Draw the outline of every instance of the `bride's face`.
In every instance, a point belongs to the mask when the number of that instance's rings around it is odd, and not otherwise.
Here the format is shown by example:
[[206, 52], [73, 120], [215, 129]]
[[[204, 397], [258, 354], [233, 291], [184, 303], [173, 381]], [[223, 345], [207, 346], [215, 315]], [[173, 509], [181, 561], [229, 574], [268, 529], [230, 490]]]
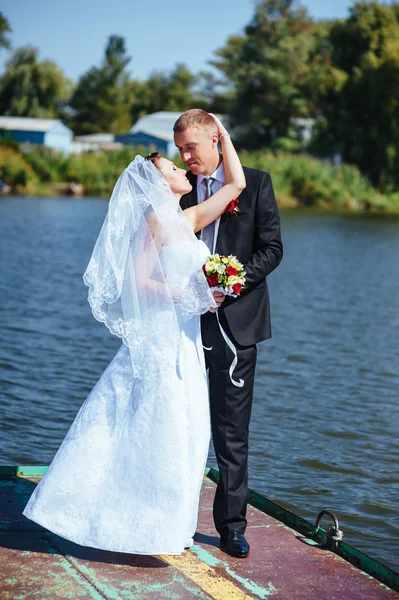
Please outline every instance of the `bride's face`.
[[173, 193], [182, 195], [187, 193], [191, 191], [192, 187], [186, 176], [186, 171], [177, 167], [173, 162], [163, 157], [158, 161], [158, 167], [160, 171], [165, 178], [169, 185]]

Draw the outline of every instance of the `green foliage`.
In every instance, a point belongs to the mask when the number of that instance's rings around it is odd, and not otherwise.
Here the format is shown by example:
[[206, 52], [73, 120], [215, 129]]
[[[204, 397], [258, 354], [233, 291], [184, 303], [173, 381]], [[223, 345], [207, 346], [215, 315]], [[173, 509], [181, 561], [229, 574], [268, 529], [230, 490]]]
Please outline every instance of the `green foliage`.
[[292, 118], [299, 117], [314, 117], [320, 113], [322, 92], [324, 88], [335, 85], [335, 71], [330, 64], [329, 57], [330, 51], [326, 27], [322, 24], [317, 24], [312, 21], [304, 8], [298, 6], [294, 0], [259, 0], [256, 5], [254, 17], [245, 30], [245, 36], [230, 36], [226, 46], [217, 52], [218, 59], [212, 63], [225, 75], [227, 86], [234, 86], [233, 114], [239, 125], [245, 125], [245, 130], [242, 138], [247, 147], [259, 147], [259, 145], [271, 144], [276, 138], [288, 135]]
[[126, 52], [124, 38], [117, 36], [111, 36], [108, 41], [103, 61], [100, 67], [92, 67], [80, 78], [69, 104], [73, 112], [72, 116], [67, 119], [75, 134], [85, 134], [106, 132], [125, 133], [131, 126], [130, 110], [132, 102], [132, 91], [128, 76], [125, 69], [130, 60]]
[[[65, 173], [65, 181], [79, 183], [83, 184], [85, 188], [85, 194], [92, 196], [105, 196], [110, 194], [120, 174], [123, 170], [134, 158], [137, 153], [133, 147], [127, 147], [124, 150], [107, 153], [90, 153], [80, 156], [72, 156], [67, 163]], [[143, 154], [143, 148], [140, 153]]]
[[[274, 154], [265, 150], [253, 152], [243, 151], [239, 155], [244, 166], [265, 170], [271, 173], [276, 194], [279, 204], [288, 206], [330, 208], [342, 210], [362, 211], [369, 210], [391, 212], [399, 212], [399, 193], [384, 196], [369, 185], [366, 179], [356, 167], [348, 165], [336, 167], [327, 162], [315, 159], [303, 154], [294, 155], [285, 153]], [[54, 194], [54, 184], [72, 182], [83, 185], [85, 195], [96, 196], [109, 196], [121, 172], [134, 158], [137, 154], [145, 155], [148, 149], [127, 147], [119, 151], [91, 153], [80, 156], [65, 157], [62, 153], [58, 153], [46, 148], [31, 149], [29, 153], [22, 154], [12, 149], [0, 145], [0, 178], [15, 190], [22, 193]], [[175, 162], [180, 165], [182, 160], [177, 155]]]
[[206, 100], [195, 95], [193, 89], [197, 79], [186, 67], [184, 64], [178, 64], [172, 72], [168, 74], [161, 72], [154, 72], [145, 82], [140, 82], [136, 81], [132, 83], [133, 97], [133, 103], [131, 113], [133, 122], [145, 115], [160, 111], [184, 111], [194, 107], [207, 108], [208, 104]]
[[9, 49], [10, 47], [10, 42], [8, 36], [7, 38], [7, 34], [11, 32], [11, 29], [9, 24], [6, 18], [2, 12], [0, 10], [0, 49], [3, 48]]
[[373, 1], [354, 3], [348, 19], [315, 23], [295, 0], [258, 0], [253, 19], [246, 28], [244, 36], [231, 36], [224, 48], [217, 51], [217, 58], [213, 63], [225, 76], [226, 89], [233, 90], [232, 112], [243, 144], [249, 149], [267, 145], [273, 149], [297, 151], [302, 148], [292, 130], [293, 118], [310, 117], [315, 119], [316, 136], [307, 149], [330, 157], [338, 151], [345, 161], [356, 165], [369, 177], [373, 184], [388, 192], [399, 188], [399, 3], [394, 2], [390, 6]]
[[296, 153], [301, 151], [303, 147], [303, 142], [299, 139], [291, 136], [283, 136], [276, 139], [271, 145], [271, 150], [279, 152], [285, 152]]
[[10, 137], [9, 132], [6, 130], [0, 130], [0, 145], [1, 147], [10, 148], [16, 151], [18, 151], [20, 147], [20, 144], [16, 141]]
[[71, 83], [63, 74], [56, 64], [50, 61], [38, 61], [38, 49], [27, 46], [16, 50], [6, 64], [6, 71], [0, 78], [0, 114], [14, 116], [45, 118], [58, 118], [61, 103], [69, 97], [71, 87]]
[[327, 162], [315, 159], [303, 154], [296, 155], [288, 154], [274, 154], [263, 151], [256, 152], [241, 152], [240, 157], [244, 165], [270, 172], [272, 176], [277, 198], [282, 205], [327, 208], [332, 208], [342, 210], [370, 210], [395, 211], [399, 210], [399, 205], [394, 197], [392, 202], [369, 185], [366, 179], [356, 167], [350, 165], [334, 166]]
[[0, 179], [12, 188], [13, 191], [17, 192], [23, 189], [29, 190], [37, 181], [36, 176], [31, 166], [26, 163], [22, 155], [11, 148], [0, 146]]
[[57, 182], [62, 181], [65, 177], [66, 168], [69, 160], [64, 154], [43, 146], [44, 147], [34, 147], [23, 155], [26, 163], [28, 163], [33, 169], [36, 175], [42, 183]]
[[195, 80], [193, 88], [195, 97], [193, 101], [193, 107], [200, 107], [209, 112], [222, 114], [231, 115], [234, 107], [234, 96], [231, 89], [224, 89], [223, 82], [220, 78], [216, 77], [214, 73], [206, 71], [201, 71]]
[[341, 87], [326, 94], [323, 130], [319, 132], [317, 144], [324, 147], [326, 154], [332, 149], [340, 151], [345, 161], [354, 163], [369, 177], [373, 184], [387, 191], [399, 187], [399, 4], [395, 3], [391, 6], [374, 2], [357, 2], [350, 10], [350, 15], [347, 20], [334, 22], [330, 28], [330, 40], [332, 48], [332, 60], [341, 73]]
[[[218, 74], [203, 71], [196, 75], [183, 64], [178, 64], [170, 73], [154, 72], [143, 82], [132, 80], [127, 71], [129, 63], [124, 38], [114, 35], [109, 37], [101, 64], [90, 68], [80, 79], [75, 89], [53, 62], [39, 61], [37, 50], [28, 46], [17, 50], [12, 54], [0, 79], [0, 114], [40, 117], [62, 117], [76, 134], [111, 132], [124, 133], [143, 115], [159, 111], [182, 111], [195, 107], [228, 115], [235, 127], [234, 138], [247, 150], [266, 148], [287, 158], [287, 153], [307, 152], [320, 157], [331, 157], [339, 153], [345, 162], [355, 165], [371, 183], [395, 202], [399, 188], [399, 2], [381, 3], [374, 0], [353, 3], [347, 19], [315, 22], [297, 0], [256, 0], [253, 17], [241, 35], [232, 35], [211, 64], [218, 69]], [[82, 181], [95, 193], [107, 193], [117, 171], [118, 155], [71, 158], [62, 165], [53, 166], [52, 156], [31, 154], [26, 160], [42, 182], [50, 183], [60, 179]], [[296, 171], [303, 158], [297, 157], [282, 185], [287, 198], [298, 197], [303, 204], [322, 205], [326, 198], [325, 185], [331, 173], [323, 168], [306, 166], [302, 173]], [[363, 179], [357, 181], [357, 193], [346, 193], [331, 184], [327, 204], [341, 206], [359, 203], [365, 207], [382, 201]], [[9, 47], [10, 26], [0, 11], [0, 49]], [[304, 141], [296, 126], [304, 118], [313, 121], [313, 139]], [[341, 167], [342, 183], [358, 175], [344, 175]], [[362, 188], [362, 199], [357, 198]]]

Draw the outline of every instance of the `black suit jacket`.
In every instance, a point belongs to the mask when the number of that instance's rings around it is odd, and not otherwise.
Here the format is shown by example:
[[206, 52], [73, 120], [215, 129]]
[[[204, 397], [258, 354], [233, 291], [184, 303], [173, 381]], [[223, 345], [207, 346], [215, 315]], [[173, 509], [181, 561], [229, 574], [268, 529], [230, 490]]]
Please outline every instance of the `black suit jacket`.
[[[279, 215], [270, 175], [262, 171], [244, 167], [246, 187], [239, 197], [239, 212], [237, 216], [225, 214], [221, 217], [215, 252], [226, 255], [233, 254], [245, 266], [247, 288], [237, 298], [227, 297], [219, 310], [223, 313], [235, 341], [240, 345], [249, 346], [271, 337], [270, 306], [266, 278], [279, 264], [283, 255]], [[191, 192], [183, 196], [180, 203], [183, 210], [197, 204], [197, 177], [188, 171], [187, 176], [193, 187]], [[206, 327], [207, 315], [202, 316], [202, 328]]]

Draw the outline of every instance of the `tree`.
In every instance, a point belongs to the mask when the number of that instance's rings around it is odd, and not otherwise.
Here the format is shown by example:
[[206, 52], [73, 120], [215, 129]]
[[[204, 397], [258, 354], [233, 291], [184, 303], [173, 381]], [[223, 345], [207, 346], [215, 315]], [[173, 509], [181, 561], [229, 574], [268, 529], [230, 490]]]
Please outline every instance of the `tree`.
[[124, 39], [118, 36], [113, 35], [108, 40], [103, 61], [101, 67], [92, 67], [80, 78], [70, 102], [72, 113], [70, 120], [71, 125], [75, 133], [86, 134], [103, 132], [122, 133], [129, 129], [131, 124], [130, 109], [132, 101], [132, 90], [126, 68], [131, 58], [127, 56]]
[[14, 116], [45, 118], [54, 118], [59, 116], [61, 104], [70, 96], [71, 83], [54, 62], [48, 61], [38, 61], [38, 49], [27, 46], [16, 50], [6, 64], [6, 71], [0, 78], [0, 114]]
[[210, 112], [228, 115], [232, 113], [233, 107], [234, 95], [232, 86], [226, 90], [223, 81], [212, 72], [206, 71], [202, 71], [197, 75], [193, 91], [195, 98], [196, 96], [195, 104]]
[[354, 163], [369, 176], [373, 184], [385, 189], [399, 186], [399, 3], [388, 6], [373, 2], [366, 3], [358, 2], [350, 10], [349, 18], [345, 21], [335, 22], [331, 29], [330, 37], [333, 48], [332, 57], [336, 66], [344, 73], [345, 81], [341, 89], [330, 97], [326, 112], [327, 122], [326, 132], [345, 161]]
[[9, 49], [10, 47], [10, 42], [7, 36], [7, 34], [11, 32], [11, 29], [9, 24], [6, 18], [2, 12], [0, 10], [0, 49], [2, 48]]
[[269, 144], [279, 137], [288, 135], [293, 117], [316, 117], [320, 112], [321, 95], [318, 90], [330, 80], [335, 81], [335, 73], [330, 61], [327, 33], [323, 24], [314, 23], [303, 8], [294, 0], [259, 0], [256, 6], [254, 17], [246, 28], [244, 36], [231, 36], [226, 46], [217, 52], [217, 59], [211, 63], [225, 75], [227, 87], [233, 86], [235, 98], [233, 113], [238, 123], [245, 126], [247, 143], [256, 145]]
[[205, 99], [194, 95], [193, 90], [196, 81], [196, 77], [190, 72], [184, 64], [177, 64], [173, 71], [168, 74], [160, 72], [154, 72], [145, 82], [133, 82], [133, 95], [132, 118], [134, 122], [142, 116], [160, 111], [184, 111], [195, 106], [204, 108], [207, 104]]

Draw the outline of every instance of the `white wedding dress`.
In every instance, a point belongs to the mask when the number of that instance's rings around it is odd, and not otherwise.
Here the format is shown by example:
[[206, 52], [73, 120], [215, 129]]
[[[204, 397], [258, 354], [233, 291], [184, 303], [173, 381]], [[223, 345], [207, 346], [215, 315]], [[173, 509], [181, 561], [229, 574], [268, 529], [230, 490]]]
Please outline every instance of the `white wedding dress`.
[[[153, 326], [165, 331], [163, 341], [155, 351], [161, 378], [155, 383], [150, 377], [134, 378], [129, 348], [123, 344], [85, 401], [46, 473], [32, 495], [23, 514], [53, 532], [78, 544], [112, 551], [145, 554], [178, 554], [191, 544], [197, 522], [199, 498], [210, 439], [210, 420], [205, 366], [200, 327], [200, 316], [180, 320], [180, 346], [178, 360], [169, 350], [168, 335], [168, 314], [154, 314]], [[161, 257], [170, 277], [176, 276], [180, 289], [202, 265], [209, 251], [203, 242], [193, 239], [162, 248]]]

